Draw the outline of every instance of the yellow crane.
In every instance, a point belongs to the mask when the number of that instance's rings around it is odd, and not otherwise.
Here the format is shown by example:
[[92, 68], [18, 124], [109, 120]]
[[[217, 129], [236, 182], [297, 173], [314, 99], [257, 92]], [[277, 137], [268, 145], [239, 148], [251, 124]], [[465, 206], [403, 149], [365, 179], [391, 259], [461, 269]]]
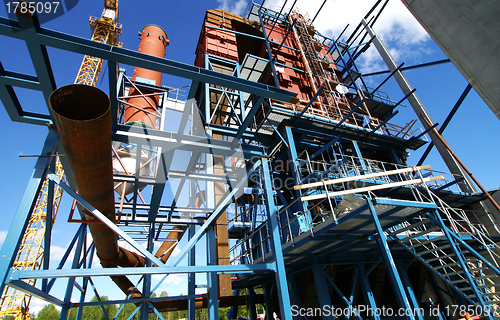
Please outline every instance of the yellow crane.
[[[48, 187], [47, 179], [43, 184], [40, 192], [38, 195], [36, 204], [24, 235], [15, 261], [13, 267], [20, 270], [38, 270], [42, 265], [44, 249], [43, 242], [46, 226]], [[121, 24], [118, 23], [118, 0], [114, 1], [108, 1], [104, 0], [104, 10], [100, 18], [90, 17], [90, 24], [92, 32], [92, 36], [91, 40], [116, 46], [121, 46], [118, 40], [118, 35], [121, 34]], [[21, 291], [6, 286], [0, 300], [0, 317], [8, 315], [15, 316], [15, 320], [30, 320], [29, 307], [31, 300], [31, 295]], [[103, 63], [102, 59], [86, 55], [85, 54], [74, 84], [83, 84], [92, 86], [96, 86]], [[53, 215], [52, 222], [55, 221], [56, 216], [62, 195], [62, 189], [56, 185], [54, 188]], [[64, 171], [58, 156], [57, 156], [54, 172], [61, 180], [65, 181], [64, 176]], [[28, 280], [29, 284], [35, 286], [36, 280]]]

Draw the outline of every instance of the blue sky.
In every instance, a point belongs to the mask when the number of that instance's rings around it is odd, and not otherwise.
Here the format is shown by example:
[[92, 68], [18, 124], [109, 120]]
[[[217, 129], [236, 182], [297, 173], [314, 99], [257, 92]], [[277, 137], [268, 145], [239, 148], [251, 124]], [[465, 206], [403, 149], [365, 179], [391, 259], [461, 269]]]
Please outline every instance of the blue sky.
[[[171, 43], [167, 49], [166, 58], [190, 64], [194, 62], [196, 45], [206, 10], [220, 7], [241, 15], [247, 6], [247, 0], [236, 1], [224, 0], [212, 1], [151, 1], [143, 2], [128, 0], [119, 0], [119, 18], [124, 28], [120, 40], [125, 48], [136, 50], [139, 43], [137, 33], [147, 24], [157, 24], [165, 28]], [[499, 120], [472, 89], [444, 134], [449, 144], [486, 188], [498, 188], [500, 173], [495, 164], [500, 155], [498, 137], [500, 133]], [[21, 198], [35, 162], [35, 158], [20, 158], [19, 155], [34, 155], [40, 152], [47, 130], [43, 127], [11, 122], [2, 106], [0, 112], [0, 147], [2, 151], [1, 161], [4, 168], [3, 177], [4, 182], [0, 185], [3, 223], [0, 227], [0, 245], [5, 236]], [[373, 29], [385, 40], [398, 63], [405, 62], [406, 66], [447, 58], [398, 0], [392, 0]], [[452, 64], [448, 64], [414, 70], [405, 73], [435, 122], [442, 123], [468, 83]], [[335, 36], [349, 23], [351, 32], [375, 1], [356, 0], [346, 1], [331, 0], [325, 5], [315, 22], [316, 28], [325, 35]], [[86, 0], [79, 3], [74, 9], [62, 16], [42, 26], [90, 39], [89, 16], [100, 16], [103, 9], [103, 0]], [[6, 70], [34, 74], [25, 43], [1, 36], [0, 60]], [[61, 86], [73, 83], [82, 59], [81, 55], [66, 53], [48, 47], [57, 86]], [[54, 229], [55, 244], [53, 251], [61, 255], [64, 245], [69, 242], [76, 225], [66, 223], [69, 199], [65, 199]], [[46, 111], [46, 106], [40, 93], [23, 90], [16, 90], [25, 110]], [[386, 69], [372, 50], [359, 63], [362, 70], [366, 72]], [[298, 0], [295, 8], [314, 17], [323, 0]], [[416, 118], [410, 106], [398, 108], [401, 113], [390, 122], [402, 125]], [[403, 95], [393, 80], [389, 81], [380, 90], [388, 92], [393, 100], [398, 101]], [[425, 163], [438, 170], [447, 171], [435, 148]], [[189, 84], [188, 80], [164, 76], [162, 84], [174, 87], [180, 87]], [[425, 148], [410, 153], [409, 164], [416, 164]], [[268, 0], [265, 5], [272, 8], [280, 8], [284, 1]], [[375, 87], [385, 76], [366, 80]], [[172, 294], [186, 281], [172, 282]], [[3, 5], [0, 9], [0, 16], [7, 17]], [[132, 67], [126, 66], [128, 75], [132, 73]], [[107, 92], [106, 80], [101, 87]]]

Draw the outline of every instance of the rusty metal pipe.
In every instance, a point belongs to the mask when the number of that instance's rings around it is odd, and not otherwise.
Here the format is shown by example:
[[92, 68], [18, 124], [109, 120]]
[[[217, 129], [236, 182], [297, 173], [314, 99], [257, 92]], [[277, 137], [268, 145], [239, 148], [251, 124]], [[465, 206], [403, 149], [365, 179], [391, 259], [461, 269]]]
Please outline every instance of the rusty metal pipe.
[[[113, 171], [112, 164], [110, 100], [104, 92], [94, 87], [83, 85], [68, 85], [55, 90], [49, 98], [49, 103], [58, 132], [69, 162], [76, 189], [82, 197], [112, 221], [116, 223], [114, 196]], [[145, 258], [118, 246], [116, 233], [103, 224], [88, 224], [89, 228], [93, 238], [97, 255], [100, 259], [103, 267], [139, 267], [145, 265]], [[87, 220], [96, 220], [94, 216], [86, 209], [80, 206]], [[124, 283], [120, 287], [131, 286], [130, 280], [121, 279]]]

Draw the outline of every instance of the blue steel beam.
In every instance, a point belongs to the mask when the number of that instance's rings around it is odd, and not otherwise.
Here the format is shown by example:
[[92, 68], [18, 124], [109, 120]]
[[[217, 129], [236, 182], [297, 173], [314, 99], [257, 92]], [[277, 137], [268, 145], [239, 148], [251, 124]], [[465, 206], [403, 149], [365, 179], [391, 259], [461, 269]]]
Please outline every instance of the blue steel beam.
[[[33, 210], [37, 200], [37, 197], [44, 181], [48, 164], [52, 161], [52, 157], [38, 157], [37, 161], [30, 179], [13, 220], [0, 252], [0, 292], [3, 292], [8, 273], [15, 260], [21, 241], [26, 229]], [[58, 135], [56, 130], [49, 130], [41, 155], [53, 154], [57, 146]]]
[[0, 62], [0, 84], [10, 86], [23, 88], [33, 90], [40, 90], [40, 83], [37, 77], [35, 76], [25, 74], [12, 71], [8, 71], [3, 69], [3, 68]]
[[403, 284], [405, 287], [408, 296], [409, 296], [415, 315], [418, 320], [424, 320], [423, 315], [420, 311], [421, 311], [418, 300], [414, 292], [413, 288], [406, 272], [401, 261], [399, 259], [397, 262], [396, 260], [397, 268], [400, 273]]
[[[214, 84], [250, 93], [257, 95], [288, 102], [291, 98], [296, 96], [296, 93], [276, 88], [275, 87], [227, 75], [186, 64], [152, 56], [134, 51], [105, 44], [51, 30], [39, 27], [34, 31], [28, 35], [22, 32], [18, 22], [0, 17], [0, 34], [11, 37], [23, 40], [34, 41], [38, 44], [81, 54], [86, 54], [108, 60], [152, 70], [201, 82]], [[41, 83], [43, 80], [39, 77]]]
[[293, 125], [296, 125], [299, 120], [302, 116], [314, 102], [319, 95], [320, 95], [323, 90], [323, 87], [320, 87], [313, 97], [299, 114], [298, 114], [297, 118], [293, 123]]
[[[308, 158], [311, 160], [313, 160], [314, 159], [328, 148], [341, 139], [341, 136], [337, 136], [332, 140], [319, 149], [312, 155]], [[306, 160], [303, 160], [298, 166], [299, 168], [303, 166], [306, 162]]]
[[45, 301], [58, 306], [63, 306], [64, 302], [49, 294], [35, 287], [30, 285], [23, 281], [18, 280], [14, 280], [14, 281], [9, 282], [9, 286], [14, 288], [20, 291], [30, 294], [30, 295], [38, 298]]
[[252, 168], [247, 171], [247, 173], [243, 172], [238, 176], [238, 184], [231, 190], [226, 191], [222, 198], [217, 205], [217, 207], [214, 211], [197, 232], [193, 236], [183, 248], [177, 256], [171, 261], [173, 262], [168, 264], [172, 266], [177, 266], [180, 262], [187, 254], [192, 248], [201, 238], [205, 233], [207, 229], [214, 221], [218, 219], [223, 212], [231, 202], [233, 198], [239, 190], [247, 181], [253, 173], [260, 165], [261, 161], [256, 161]]
[[72, 189], [67, 185], [61, 181], [58, 177], [53, 174], [48, 174], [47, 178], [53, 181], [61, 187], [72, 197], [88, 210], [98, 219], [111, 229], [115, 233], [122, 238], [143, 255], [154, 263], [158, 266], [164, 265], [157, 258], [145, 249], [133, 239], [129, 235], [123, 231], [117, 226], [98, 210], [80, 196]]
[[[361, 290], [367, 305], [371, 310], [377, 310], [377, 306], [371, 286], [368, 279], [368, 274], [365, 270], [364, 264], [360, 263], [357, 267], [358, 277], [360, 284]], [[369, 316], [371, 320], [380, 320], [380, 315], [375, 312], [370, 312]]]
[[210, 153], [215, 155], [232, 156], [237, 152], [241, 152], [248, 159], [257, 156], [262, 156], [264, 153], [261, 147], [244, 144], [235, 148], [231, 147], [232, 142], [213, 139], [209, 141], [206, 137], [188, 136], [189, 135], [179, 136], [172, 132], [161, 131], [150, 129], [118, 125], [116, 133], [112, 134], [112, 140], [132, 144], [142, 144], [160, 147], [173, 150], [173, 149], [204, 153]]
[[[441, 126], [438, 131], [442, 135], [444, 131], [462, 103], [465, 99], [472, 88], [471, 84], [469, 82], [467, 86], [456, 103]], [[418, 162], [417, 166], [424, 162], [434, 145], [435, 144], [431, 141]]]
[[261, 158], [263, 178], [263, 184], [265, 201], [270, 237], [272, 251], [274, 254], [276, 271], [275, 275], [282, 319], [287, 320], [292, 320], [290, 299], [289, 294], [285, 266], [282, 249], [277, 216], [277, 210], [274, 201], [273, 186], [269, 170], [269, 162], [266, 157]]
[[239, 143], [240, 138], [242, 137], [246, 130], [253, 120], [254, 117], [258, 110], [259, 110], [262, 103], [265, 99], [265, 96], [258, 96], [253, 103], [252, 107], [246, 117], [235, 136], [232, 142], [232, 147], [236, 147]]
[[376, 231], [378, 235], [376, 240], [383, 258], [385, 267], [391, 283], [393, 288], [394, 293], [400, 307], [409, 312], [405, 312], [405, 317], [411, 320], [415, 320], [415, 319], [411, 311], [412, 311], [410, 303], [406, 295], [405, 291], [389, 247], [387, 242], [387, 238], [383, 230], [375, 208], [374, 208], [371, 200], [366, 196], [366, 201], [375, 226]]
[[48, 101], [51, 93], [57, 88], [47, 51], [46, 46], [40, 43], [37, 33], [39, 26], [36, 16], [29, 18], [18, 15], [19, 26], [23, 33], [23, 37], [26, 41], [27, 48], [29, 52], [34, 68], [40, 83], [40, 88], [46, 101]]
[[115, 276], [128, 275], [143, 275], [166, 274], [202, 273], [249, 273], [267, 271], [276, 271], [275, 263], [262, 263], [253, 265], [219, 265], [197, 266], [176, 266], [146, 267], [136, 268], [132, 267], [122, 268], [84, 269], [66, 269], [44, 270], [12, 270], [9, 274], [10, 281], [32, 279], [56, 278], [79, 277]]
[[[168, 169], [170, 168], [173, 157], [174, 150], [169, 150], [166, 152], [161, 154], [156, 175], [155, 183], [153, 186], [150, 204], [150, 209], [148, 215], [148, 223], [155, 223], [159, 210], [160, 204], [164, 190], [167, 182], [166, 180], [168, 176]], [[174, 208], [172, 206], [172, 211]]]
[[[317, 293], [319, 303], [321, 310], [324, 310], [325, 306], [327, 311], [327, 308], [332, 305], [331, 298], [329, 293], [328, 286], [326, 280], [327, 275], [325, 273], [323, 265], [319, 264], [315, 264], [312, 268], [313, 275]], [[335, 318], [333, 314], [328, 314], [324, 313], [322, 318], [326, 320], [334, 320]]]

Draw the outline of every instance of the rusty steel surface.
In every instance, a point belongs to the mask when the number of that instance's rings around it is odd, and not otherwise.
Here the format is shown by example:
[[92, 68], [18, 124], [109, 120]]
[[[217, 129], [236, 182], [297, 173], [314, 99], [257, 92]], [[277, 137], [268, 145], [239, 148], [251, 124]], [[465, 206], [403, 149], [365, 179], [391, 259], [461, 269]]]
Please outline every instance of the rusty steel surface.
[[[69, 162], [76, 189], [82, 197], [112, 221], [116, 222], [114, 201], [113, 180], [113, 173], [111, 157], [111, 126], [110, 103], [109, 99], [105, 93], [94, 87], [82, 85], [68, 85], [55, 90], [50, 97], [49, 102], [60, 138]], [[103, 224], [88, 224], [89, 228], [93, 238], [97, 254], [104, 267], [120, 266], [125, 267], [144, 266], [145, 262], [144, 258], [118, 246], [116, 233]], [[95, 220], [94, 216], [86, 209], [80, 206], [88, 220]]]
[[[136, 96], [129, 99], [125, 110], [123, 123], [132, 125], [140, 123], [152, 128], [156, 128], [156, 122], [157, 118], [154, 114], [158, 111], [159, 95], [149, 96], [142, 95], [151, 92], [141, 92], [134, 86], [130, 91], [129, 96]], [[138, 52], [161, 58], [165, 56], [165, 49], [169, 42], [166, 33], [161, 27], [154, 25], [148, 25], [138, 34], [141, 36]], [[161, 80], [162, 74], [161, 72], [135, 67], [133, 73], [132, 80], [142, 82], [146, 81], [157, 86], [161, 86]]]

